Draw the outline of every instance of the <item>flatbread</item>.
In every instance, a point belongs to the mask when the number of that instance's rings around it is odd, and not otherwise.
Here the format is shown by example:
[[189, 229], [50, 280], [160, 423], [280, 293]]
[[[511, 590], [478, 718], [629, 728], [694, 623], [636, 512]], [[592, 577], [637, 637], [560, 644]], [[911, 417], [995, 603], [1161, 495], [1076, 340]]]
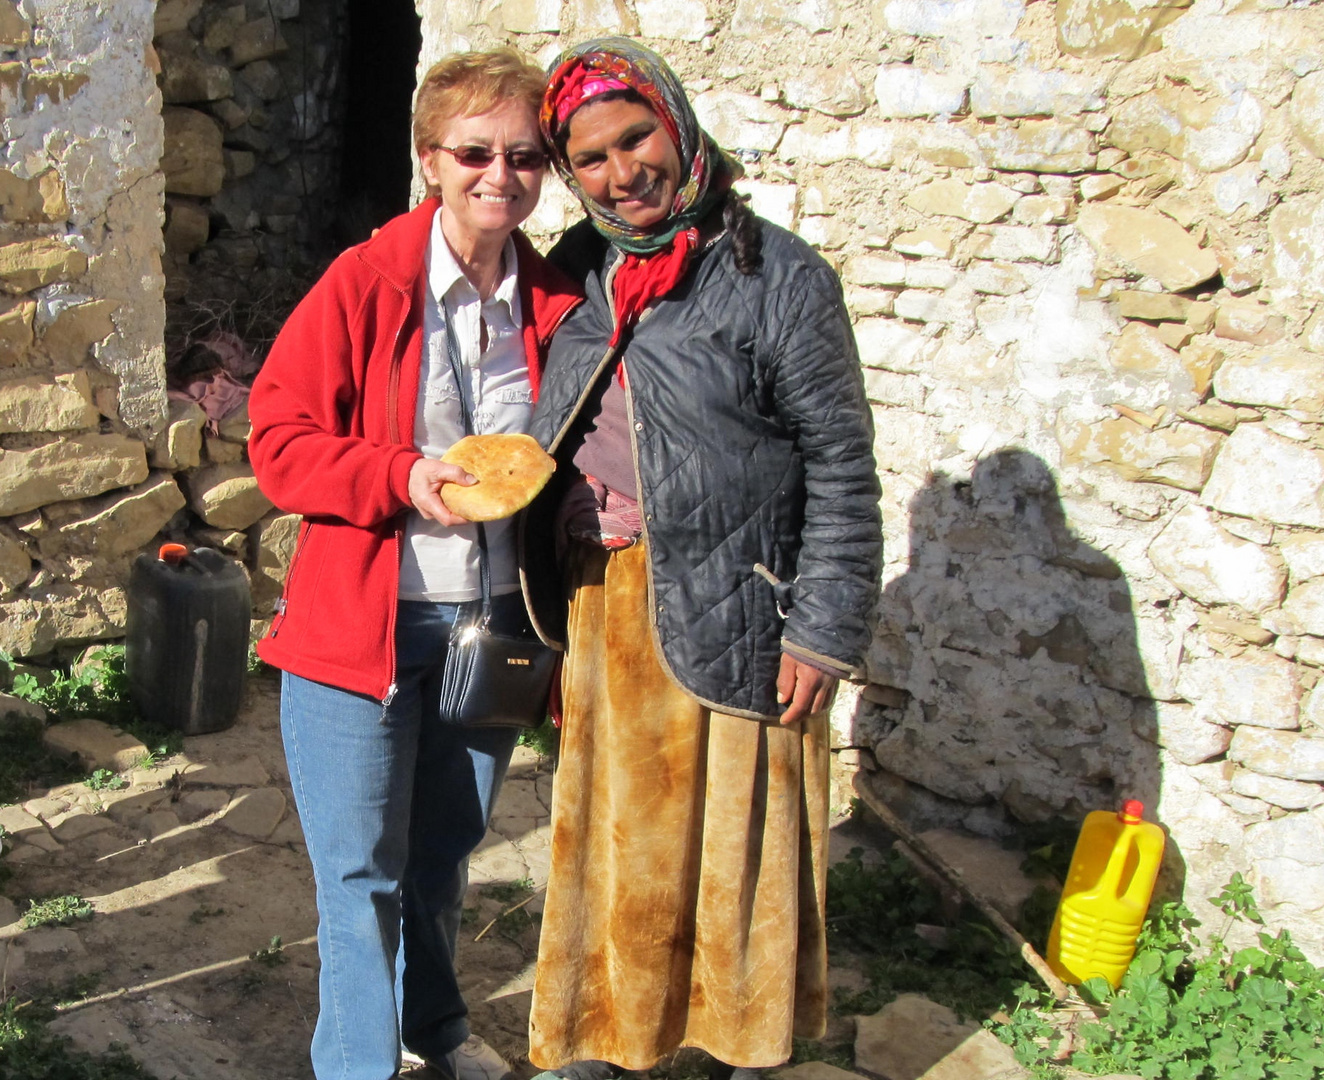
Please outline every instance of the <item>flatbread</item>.
[[555, 469], [555, 462], [532, 437], [524, 434], [482, 434], [466, 436], [454, 444], [440, 459], [444, 462], [459, 465], [478, 480], [474, 485], [444, 484], [439, 493], [444, 504], [453, 512], [471, 521], [492, 521], [508, 517], [529, 504], [547, 483]]

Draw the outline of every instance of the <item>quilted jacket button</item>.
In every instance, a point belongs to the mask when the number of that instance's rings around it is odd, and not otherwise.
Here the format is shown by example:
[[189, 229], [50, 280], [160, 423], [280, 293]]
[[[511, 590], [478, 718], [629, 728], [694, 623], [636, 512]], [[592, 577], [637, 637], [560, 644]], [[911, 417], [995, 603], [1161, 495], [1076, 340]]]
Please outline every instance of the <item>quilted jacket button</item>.
[[643, 423], [641, 421], [637, 421], [633, 424], [636, 431], [642, 431], [644, 427]]

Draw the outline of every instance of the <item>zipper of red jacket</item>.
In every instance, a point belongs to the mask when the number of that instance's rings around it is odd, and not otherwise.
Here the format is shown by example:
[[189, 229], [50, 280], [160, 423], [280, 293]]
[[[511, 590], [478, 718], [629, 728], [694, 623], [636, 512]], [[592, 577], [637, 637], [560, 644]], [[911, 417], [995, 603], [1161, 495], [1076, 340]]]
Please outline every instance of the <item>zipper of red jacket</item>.
[[[400, 338], [409, 315], [410, 297], [404, 290], [397, 289], [405, 300], [404, 309], [393, 339], [387, 392], [388, 428], [388, 438], [392, 446], [400, 444], [401, 440], [399, 421], [399, 386], [401, 370]], [[384, 716], [398, 691], [397, 678], [397, 657], [395, 641], [395, 631], [398, 612], [398, 595], [390, 599], [390, 614], [388, 620], [387, 641], [391, 662], [389, 683], [381, 702]], [[398, 569], [402, 555], [404, 526], [398, 517], [393, 532], [394, 551]]]

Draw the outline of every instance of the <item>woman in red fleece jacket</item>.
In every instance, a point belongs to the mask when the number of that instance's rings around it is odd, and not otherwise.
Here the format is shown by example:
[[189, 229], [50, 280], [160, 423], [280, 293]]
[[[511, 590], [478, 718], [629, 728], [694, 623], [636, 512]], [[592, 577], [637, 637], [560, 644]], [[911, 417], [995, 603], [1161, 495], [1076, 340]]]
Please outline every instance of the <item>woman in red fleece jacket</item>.
[[[288, 319], [252, 391], [250, 455], [261, 486], [275, 504], [304, 518], [282, 600], [259, 654], [283, 671], [281, 721], [292, 784], [314, 871], [319, 911], [320, 1011], [311, 1051], [317, 1080], [388, 1080], [399, 1073], [403, 1049], [424, 1062], [422, 1075], [455, 1080], [499, 1080], [508, 1070], [500, 1056], [470, 1031], [452, 963], [470, 853], [482, 838], [516, 738], [514, 728], [460, 728], [438, 718], [439, 677], [451, 631], [480, 601], [476, 529], [443, 506], [438, 493], [443, 482], [469, 482], [463, 470], [437, 460], [463, 433], [462, 394], [478, 432], [521, 432], [527, 426], [548, 338], [578, 298], [572, 286], [539, 258], [517, 227], [536, 206], [546, 161], [537, 124], [543, 74], [512, 49], [449, 56], [430, 71], [417, 94], [413, 137], [430, 198], [339, 258]], [[487, 525], [494, 608], [523, 608], [512, 532], [508, 522]], [[457, 385], [447, 340], [459, 359]]]

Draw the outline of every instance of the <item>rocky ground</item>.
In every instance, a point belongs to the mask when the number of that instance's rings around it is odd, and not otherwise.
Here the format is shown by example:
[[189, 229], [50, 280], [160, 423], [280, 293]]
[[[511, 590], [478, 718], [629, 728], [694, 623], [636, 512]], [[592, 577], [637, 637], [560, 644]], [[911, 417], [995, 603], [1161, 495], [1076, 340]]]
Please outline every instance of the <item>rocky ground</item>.
[[[118, 791], [67, 784], [0, 810], [0, 824], [10, 836], [5, 863], [14, 871], [0, 898], [0, 986], [18, 991], [56, 985], [71, 1002], [53, 1026], [89, 1051], [120, 1042], [160, 1080], [312, 1080], [306, 1051], [317, 1009], [314, 891], [286, 776], [277, 723], [278, 685], [273, 677], [254, 678], [240, 720], [226, 732], [188, 738], [184, 754], [124, 773], [132, 782]], [[460, 973], [476, 1030], [510, 1058], [523, 1078], [535, 1071], [523, 1055], [541, 895], [511, 912], [546, 880], [551, 763], [523, 746], [517, 750], [488, 837], [472, 861]], [[834, 1018], [829, 1042], [854, 1043], [857, 1069], [890, 1080], [973, 1080], [1023, 1076], [1006, 1050], [986, 1033], [921, 998], [907, 996], [872, 1018]], [[93, 720], [52, 727], [93, 768], [123, 769], [145, 749]], [[74, 894], [90, 900], [96, 914], [88, 921], [25, 930], [19, 920], [27, 898]], [[796, 1080], [848, 1080], [850, 1074], [819, 1061], [795, 1067]], [[843, 822], [834, 834], [834, 853], [861, 844], [858, 826]], [[834, 981], [849, 988], [859, 980], [848, 955], [835, 960]]]

